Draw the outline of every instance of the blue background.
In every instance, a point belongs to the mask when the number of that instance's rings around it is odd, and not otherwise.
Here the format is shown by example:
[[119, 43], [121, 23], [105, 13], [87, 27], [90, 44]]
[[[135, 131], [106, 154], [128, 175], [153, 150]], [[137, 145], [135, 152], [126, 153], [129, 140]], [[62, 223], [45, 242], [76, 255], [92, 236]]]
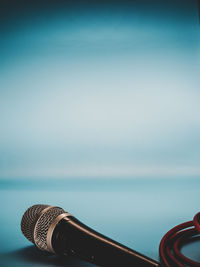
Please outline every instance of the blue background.
[[[0, 2], [0, 178], [0, 201], [1, 209], [0, 250], [3, 266], [44, 266], [62, 266], [66, 262], [42, 254], [30, 246], [20, 232], [20, 219], [27, 207], [37, 203], [42, 203], [61, 206], [90, 226], [116, 240], [153, 258], [158, 260], [158, 248], [161, 237], [174, 225], [191, 219], [199, 209], [200, 159], [199, 50], [199, 6], [197, 0], [169, 1], [143, 0], [135, 1], [21, 1], [8, 0]], [[186, 248], [185, 253], [197, 259], [197, 245]], [[69, 266], [90, 266], [83, 263], [68, 259]]]

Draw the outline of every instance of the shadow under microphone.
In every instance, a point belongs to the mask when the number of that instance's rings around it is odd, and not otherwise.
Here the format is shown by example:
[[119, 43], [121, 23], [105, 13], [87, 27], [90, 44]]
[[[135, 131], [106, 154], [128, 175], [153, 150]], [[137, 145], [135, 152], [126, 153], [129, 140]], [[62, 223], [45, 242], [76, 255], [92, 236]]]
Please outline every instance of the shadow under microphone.
[[65, 212], [62, 208], [53, 206], [38, 204], [27, 209], [22, 218], [21, 223], [21, 228], [22, 232], [27, 239], [36, 245], [39, 249], [60, 255], [73, 256], [102, 267], [108, 266], [133, 267], [156, 267], [160, 266], [159, 263], [115, 241], [95, 231], [84, 224], [67, 212]]

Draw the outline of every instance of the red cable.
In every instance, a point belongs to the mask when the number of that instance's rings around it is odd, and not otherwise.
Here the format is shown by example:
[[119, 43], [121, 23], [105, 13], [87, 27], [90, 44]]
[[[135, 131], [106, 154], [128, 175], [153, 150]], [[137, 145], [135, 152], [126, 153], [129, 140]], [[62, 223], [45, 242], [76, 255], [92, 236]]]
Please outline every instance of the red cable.
[[195, 215], [193, 220], [195, 227], [200, 234], [200, 212]]
[[160, 243], [159, 250], [160, 257], [161, 261], [161, 264], [166, 267], [183, 267], [187, 266], [192, 267], [200, 267], [200, 263], [188, 258], [181, 253], [181, 248], [186, 244], [193, 241], [196, 238], [194, 237], [200, 234], [200, 213], [197, 213], [194, 218], [193, 221], [186, 222], [177, 226], [173, 228], [165, 234]]
[[173, 251], [174, 253], [179, 259], [180, 260], [184, 261], [184, 263], [192, 267], [195, 266], [200, 266], [200, 263], [199, 263], [188, 258], [181, 253], [181, 251], [180, 251], [182, 246], [192, 241], [192, 236], [193, 236], [199, 233], [197, 231], [193, 229], [188, 229], [190, 230], [185, 230], [186, 233], [185, 234], [184, 239], [178, 238], [180, 239], [177, 239], [173, 246]]
[[184, 267], [184, 265], [180, 262], [179, 262], [175, 259], [173, 254], [171, 252], [171, 248], [169, 245], [170, 237], [171, 237], [175, 234], [181, 230], [185, 228], [191, 227], [193, 224], [193, 223], [192, 221], [185, 223], [184, 223], [177, 226], [172, 229], [166, 233], [164, 237], [162, 238], [159, 249], [160, 257], [162, 261], [163, 264], [167, 267], [172, 267], [171, 263], [169, 260], [170, 257], [172, 261], [175, 265], [174, 266]]

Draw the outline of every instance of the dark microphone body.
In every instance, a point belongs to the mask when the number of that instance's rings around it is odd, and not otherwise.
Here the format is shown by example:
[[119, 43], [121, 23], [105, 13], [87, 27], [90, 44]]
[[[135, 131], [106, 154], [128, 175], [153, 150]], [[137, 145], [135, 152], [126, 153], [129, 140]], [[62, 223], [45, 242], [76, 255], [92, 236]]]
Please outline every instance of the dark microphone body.
[[136, 267], [154, 267], [159, 266], [159, 263], [125, 246], [95, 231], [84, 224], [70, 214], [66, 212], [61, 208], [44, 205], [34, 205], [26, 211], [22, 219], [21, 228], [24, 235], [39, 248], [42, 250], [48, 251], [59, 255], [74, 256], [94, 264], [102, 267], [105, 266]]

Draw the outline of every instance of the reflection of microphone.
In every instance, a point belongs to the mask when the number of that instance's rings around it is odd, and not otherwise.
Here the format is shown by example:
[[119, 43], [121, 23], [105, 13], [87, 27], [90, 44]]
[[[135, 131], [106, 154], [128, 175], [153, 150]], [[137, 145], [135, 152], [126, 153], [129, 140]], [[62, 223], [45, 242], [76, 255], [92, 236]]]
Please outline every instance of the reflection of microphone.
[[47, 205], [34, 205], [27, 210], [22, 217], [21, 226], [21, 230], [27, 239], [35, 244], [39, 249], [62, 255], [66, 255], [78, 257], [82, 259], [97, 265], [106, 266], [134, 267], [141, 266], [145, 267], [160, 266], [157, 262], [110, 239], [96, 232], [79, 221], [67, 212], [60, 208]]

